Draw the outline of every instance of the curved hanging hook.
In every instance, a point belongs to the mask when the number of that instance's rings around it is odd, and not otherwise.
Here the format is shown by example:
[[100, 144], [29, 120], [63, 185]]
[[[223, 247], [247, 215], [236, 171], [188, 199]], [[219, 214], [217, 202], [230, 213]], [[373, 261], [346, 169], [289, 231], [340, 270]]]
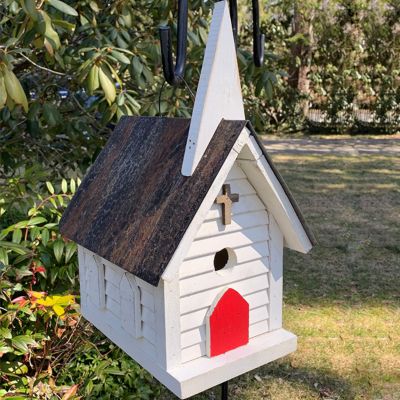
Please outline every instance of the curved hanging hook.
[[181, 83], [183, 79], [185, 70], [187, 53], [188, 8], [188, 0], [179, 0], [178, 7], [177, 41], [176, 58], [175, 68], [173, 63], [172, 48], [171, 31], [169, 26], [163, 26], [159, 27], [159, 30], [161, 46], [162, 64], [165, 78], [168, 83], [175, 86]]
[[264, 59], [264, 55], [265, 35], [260, 33], [259, 16], [259, 0], [252, 0], [253, 24], [253, 55], [254, 63], [256, 67], [261, 67], [263, 63]]

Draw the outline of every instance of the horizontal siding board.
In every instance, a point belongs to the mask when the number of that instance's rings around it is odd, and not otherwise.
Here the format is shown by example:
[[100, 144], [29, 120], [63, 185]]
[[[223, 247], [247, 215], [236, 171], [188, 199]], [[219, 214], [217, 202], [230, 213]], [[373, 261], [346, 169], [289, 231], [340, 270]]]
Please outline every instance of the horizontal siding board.
[[[214, 271], [214, 267], [213, 262], [215, 254], [211, 254], [187, 260], [184, 261], [180, 269], [180, 277], [181, 279]], [[237, 259], [237, 264], [239, 265], [256, 260], [269, 256], [269, 247], [267, 241], [261, 241], [263, 242], [254, 243], [250, 245], [236, 248], [233, 248]]]
[[156, 335], [155, 331], [150, 325], [145, 322], [142, 322], [142, 333], [144, 338], [148, 341], [153, 344], [156, 344]]
[[267, 225], [269, 221], [267, 212], [262, 210], [263, 211], [258, 211], [241, 214], [232, 217], [232, 222], [228, 225], [224, 225], [222, 219], [220, 218], [213, 220], [204, 222], [200, 228], [196, 236], [196, 239], [202, 238], [234, 232], [244, 229], [255, 227], [262, 225]]
[[98, 306], [95, 305], [91, 299], [92, 298], [87, 299], [89, 311], [87, 315], [85, 317], [90, 320], [90, 317], [91, 313], [100, 313], [104, 316], [105, 320], [106, 323], [115, 329], [120, 329], [121, 325], [120, 317], [112, 313], [109, 309], [105, 309], [99, 310]]
[[209, 255], [186, 260], [183, 262], [180, 268], [180, 279], [185, 278], [209, 272], [214, 271], [213, 261], [214, 259], [214, 254], [209, 254]]
[[[216, 296], [217, 296], [225, 286], [220, 286], [222, 287], [217, 287], [210, 290], [181, 298], [181, 314], [188, 313], [203, 307], [210, 307]], [[230, 284], [229, 287], [234, 289], [244, 296], [249, 293], [255, 292], [264, 289], [268, 288], [268, 278], [267, 274], [263, 274], [252, 278], [243, 280]]]
[[188, 314], [182, 315], [180, 320], [181, 324], [181, 331], [184, 332], [198, 327], [205, 324], [206, 322], [205, 318], [206, 318], [207, 311], [209, 310], [209, 307], [206, 307]]
[[257, 260], [269, 256], [269, 247], [267, 241], [263, 241], [261, 242], [257, 242], [250, 245], [234, 249], [237, 258], [238, 264], [241, 264], [255, 260]]
[[214, 253], [226, 247], [235, 248], [241, 246], [248, 245], [268, 239], [268, 225], [246, 229], [239, 232], [230, 233], [210, 238], [194, 240], [190, 248], [187, 257], [192, 258], [207, 254]]
[[254, 324], [250, 325], [249, 330], [249, 337], [252, 338], [261, 334], [268, 332], [268, 319], [261, 321]]
[[105, 280], [110, 282], [116, 286], [119, 287], [120, 281], [122, 277], [123, 273], [123, 270], [119, 271], [114, 268], [110, 268], [110, 266], [108, 265], [106, 265], [105, 272]]
[[117, 301], [119, 301], [120, 297], [120, 292], [119, 288], [110, 281], [105, 280], [105, 294], [113, 299]]
[[[233, 203], [232, 210], [233, 215], [245, 213], [255, 211], [266, 210], [264, 205], [256, 194], [253, 195], [241, 196], [239, 202]], [[213, 204], [208, 213], [205, 220], [210, 220], [220, 218], [222, 214], [221, 209], [221, 205]]]
[[244, 196], [249, 195], [257, 193], [256, 192], [254, 188], [249, 182], [246, 177], [245, 179], [241, 179], [230, 181], [232, 182], [226, 182], [230, 184], [231, 188], [231, 193], [238, 193], [240, 197], [241, 196]]
[[201, 342], [206, 341], [206, 325], [202, 325], [198, 327], [189, 331], [182, 333], [181, 338], [181, 343], [182, 349], [192, 346]]
[[140, 297], [141, 301], [141, 304], [148, 308], [149, 309], [154, 312], [155, 310], [155, 305], [154, 296], [145, 290], [142, 290], [142, 288], [140, 288], [141, 293]]
[[246, 300], [249, 304], [251, 309], [252, 308], [256, 308], [269, 303], [269, 295], [268, 290], [261, 290], [256, 292], [248, 294], [249, 295], [244, 296]]
[[206, 346], [204, 341], [193, 346], [188, 347], [182, 350], [181, 354], [181, 358], [183, 364], [184, 363], [206, 355]]
[[235, 162], [234, 166], [230, 170], [226, 179], [228, 182], [233, 180], [240, 179], [246, 179], [246, 176], [242, 169], [240, 168], [236, 162]]
[[190, 278], [184, 279], [180, 281], [180, 295], [185, 296], [224, 285], [230, 285], [230, 283], [260, 275], [268, 272], [268, 263], [263, 259], [262, 259], [228, 268], [223, 274], [212, 272]]
[[154, 329], [155, 325], [155, 314], [153, 311], [146, 307], [142, 305], [141, 308], [141, 315], [142, 321], [149, 325], [150, 326]]
[[[106, 309], [110, 310], [113, 314], [119, 318], [121, 317], [121, 307], [119, 302], [108, 296], [106, 296], [106, 305], [105, 303]], [[121, 323], [120, 321], [119, 326]]]
[[263, 306], [257, 308], [250, 311], [250, 324], [254, 324], [264, 320], [268, 319], [268, 307], [267, 305], [263, 305]]
[[[209, 309], [210, 308], [203, 308], [205, 309], [198, 310], [192, 313], [186, 314], [181, 317], [181, 331], [184, 333], [191, 331], [202, 326], [206, 323], [206, 315]], [[250, 312], [249, 316], [250, 324], [252, 324], [268, 318], [268, 309], [266, 304], [262, 305], [264, 306], [253, 308], [250, 307]]]

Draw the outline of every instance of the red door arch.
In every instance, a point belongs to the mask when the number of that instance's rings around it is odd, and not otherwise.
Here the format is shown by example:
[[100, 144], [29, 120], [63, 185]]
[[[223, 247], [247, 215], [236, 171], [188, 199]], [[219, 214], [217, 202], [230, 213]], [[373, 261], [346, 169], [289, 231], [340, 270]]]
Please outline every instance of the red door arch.
[[207, 315], [207, 352], [209, 357], [213, 357], [227, 352], [248, 343], [249, 339], [249, 304], [238, 292], [230, 288], [218, 296]]

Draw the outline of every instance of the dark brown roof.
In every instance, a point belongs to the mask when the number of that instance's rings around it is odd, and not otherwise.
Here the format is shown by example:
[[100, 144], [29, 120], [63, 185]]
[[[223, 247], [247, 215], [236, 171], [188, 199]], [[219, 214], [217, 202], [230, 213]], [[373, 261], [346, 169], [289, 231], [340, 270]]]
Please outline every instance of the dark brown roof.
[[63, 235], [153, 285], [157, 285], [159, 280], [234, 144], [247, 122], [222, 120], [192, 177], [186, 177], [181, 174], [181, 169], [190, 121], [186, 119], [151, 117], [126, 117], [121, 120], [104, 148], [87, 174], [63, 216], [60, 225], [60, 230]]
[[[185, 233], [242, 130], [247, 125], [253, 135], [257, 138], [250, 124], [245, 121], [232, 121], [222, 120], [193, 175], [187, 178], [181, 174], [181, 170], [190, 121], [186, 119], [151, 117], [126, 117], [121, 120], [104, 148], [87, 174], [63, 216], [60, 223], [60, 232], [68, 238], [153, 285], [157, 285], [161, 276], [175, 252]], [[284, 182], [261, 144], [259, 144], [301, 221], [312, 243], [315, 242], [298, 207]]]

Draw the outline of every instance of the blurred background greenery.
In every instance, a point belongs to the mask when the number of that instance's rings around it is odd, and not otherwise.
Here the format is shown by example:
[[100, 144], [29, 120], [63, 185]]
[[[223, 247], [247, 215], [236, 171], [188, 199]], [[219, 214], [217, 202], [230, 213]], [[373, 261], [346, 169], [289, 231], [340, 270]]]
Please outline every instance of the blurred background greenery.
[[[83, 175], [104, 145], [114, 125], [123, 115], [163, 115], [190, 117], [194, 99], [185, 85], [175, 88], [165, 85], [160, 62], [158, 26], [168, 23], [176, 30], [176, 0], [2, 0], [0, 7], [0, 397], [15, 398], [67, 399], [76, 397], [149, 399], [158, 398], [161, 388], [153, 379], [79, 316], [76, 246], [59, 235], [58, 222]], [[272, 133], [293, 134], [297, 132], [372, 133], [394, 133], [400, 128], [400, 47], [400, 0], [261, 0], [261, 28], [266, 37], [266, 59], [263, 68], [255, 68], [252, 62], [251, 1], [239, 3], [239, 46], [238, 55], [247, 115], [260, 134]], [[213, 1], [192, 0], [189, 13], [188, 58], [185, 79], [190, 89], [196, 91], [210, 21]]]
[[[103, 145], [113, 124], [123, 115], [167, 115], [190, 117], [193, 101], [186, 86], [174, 88], [167, 85], [162, 92], [163, 76], [161, 68], [158, 26], [169, 23], [176, 29], [176, 1], [131, 0], [121, 1], [77, 0], [4, 0], [0, 6], [0, 159], [2, 175], [12, 173], [19, 166], [40, 163], [64, 172], [67, 168], [84, 170]], [[261, 10], [261, 27], [266, 36], [266, 60], [262, 68], [255, 68], [252, 62], [252, 34], [250, 1], [239, 3], [239, 60], [247, 115], [259, 133], [278, 132], [315, 131], [393, 133], [400, 127], [400, 91], [399, 87], [400, 57], [400, 0], [270, 0], [263, 0]], [[196, 91], [213, 2], [195, 0], [190, 2], [188, 45], [188, 60], [185, 78], [192, 91]]]

